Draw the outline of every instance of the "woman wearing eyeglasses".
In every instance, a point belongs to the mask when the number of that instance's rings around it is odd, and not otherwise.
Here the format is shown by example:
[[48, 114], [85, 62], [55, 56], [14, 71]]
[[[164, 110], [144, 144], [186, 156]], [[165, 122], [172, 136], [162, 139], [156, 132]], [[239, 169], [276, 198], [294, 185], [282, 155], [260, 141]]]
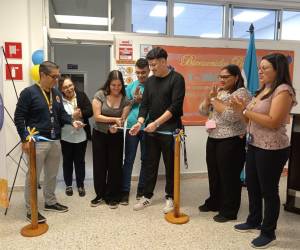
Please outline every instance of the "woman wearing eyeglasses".
[[282, 54], [274, 53], [263, 57], [260, 64], [259, 73], [260, 88], [255, 97], [248, 105], [240, 99], [235, 99], [234, 104], [235, 109], [244, 116], [248, 122], [247, 135], [248, 147], [246, 159], [246, 179], [249, 201], [249, 214], [245, 223], [239, 224], [235, 226], [235, 231], [244, 232], [260, 229], [260, 235], [251, 242], [252, 247], [257, 248], [266, 248], [270, 245], [275, 243], [275, 231], [280, 209], [280, 201], [278, 187], [281, 174], [289, 155], [289, 139], [286, 130], [286, 125], [289, 120], [289, 114], [293, 105], [296, 105], [295, 92], [292, 86], [287, 58]]
[[210, 196], [205, 200], [204, 204], [198, 207], [201, 212], [215, 211], [219, 213], [212, 218], [217, 222], [226, 222], [230, 220], [235, 220], [240, 206], [241, 196], [241, 188], [240, 173], [243, 168], [245, 159], [245, 141], [246, 125], [241, 114], [234, 111], [230, 105], [232, 98], [237, 97], [247, 103], [251, 100], [251, 96], [244, 86], [244, 80], [237, 65], [230, 64], [222, 68], [219, 75], [220, 87], [213, 86], [209, 94], [200, 105], [199, 110], [201, 114], [209, 116], [206, 125], [208, 136], [206, 150], [206, 159], [208, 171], [209, 188]]
[[63, 96], [63, 104], [66, 111], [69, 115], [72, 115], [73, 120], [81, 120], [85, 125], [85, 127], [80, 129], [75, 129], [70, 125], [66, 124], [62, 129], [61, 136], [61, 141], [63, 161], [63, 174], [66, 187], [65, 195], [72, 196], [73, 194], [72, 182], [73, 178], [73, 168], [75, 168], [76, 182], [79, 194], [81, 197], [85, 196], [84, 180], [85, 178], [85, 156], [87, 144], [87, 140], [91, 138], [91, 133], [88, 119], [93, 115], [92, 107], [91, 103], [85, 93], [80, 91], [75, 90], [75, 87], [70, 77], [63, 77], [59, 79], [58, 86]]

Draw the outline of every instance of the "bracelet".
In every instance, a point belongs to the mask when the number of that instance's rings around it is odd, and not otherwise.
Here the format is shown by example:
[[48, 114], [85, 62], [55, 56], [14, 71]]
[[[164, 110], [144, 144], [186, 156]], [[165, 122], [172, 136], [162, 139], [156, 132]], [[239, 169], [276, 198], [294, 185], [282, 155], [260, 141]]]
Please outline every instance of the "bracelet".
[[154, 121], [154, 122], [156, 126], [156, 128], [159, 128], [160, 124], [156, 121]]
[[243, 116], [246, 116], [246, 113], [247, 109], [245, 108], [242, 112]]

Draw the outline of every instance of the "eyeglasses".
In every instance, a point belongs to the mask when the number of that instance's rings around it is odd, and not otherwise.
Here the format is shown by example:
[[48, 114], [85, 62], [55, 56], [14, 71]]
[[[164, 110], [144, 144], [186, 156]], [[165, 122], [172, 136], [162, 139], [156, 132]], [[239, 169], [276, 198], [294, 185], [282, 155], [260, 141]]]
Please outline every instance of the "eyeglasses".
[[51, 75], [46, 73], [46, 75], [50, 77], [54, 80], [57, 80], [62, 76], [58, 75]]
[[218, 77], [221, 81], [222, 79], [225, 80], [231, 77], [233, 75], [219, 75]]

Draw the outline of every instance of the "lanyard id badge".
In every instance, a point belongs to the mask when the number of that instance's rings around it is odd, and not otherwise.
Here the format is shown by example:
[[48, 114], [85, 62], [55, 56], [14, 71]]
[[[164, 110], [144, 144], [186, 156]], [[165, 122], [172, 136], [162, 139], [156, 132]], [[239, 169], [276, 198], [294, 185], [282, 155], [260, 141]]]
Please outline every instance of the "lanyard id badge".
[[209, 114], [208, 119], [205, 123], [205, 126], [207, 130], [214, 129], [216, 128], [216, 121], [212, 119], [211, 120], [212, 114], [212, 106], [210, 106]]
[[37, 82], [37, 84], [41, 90], [44, 97], [48, 106], [49, 113], [50, 117], [50, 135], [51, 139], [56, 139], [55, 124], [55, 119], [53, 111], [53, 104], [52, 89], [50, 89], [49, 98], [48, 97], [46, 93], [42, 87]]

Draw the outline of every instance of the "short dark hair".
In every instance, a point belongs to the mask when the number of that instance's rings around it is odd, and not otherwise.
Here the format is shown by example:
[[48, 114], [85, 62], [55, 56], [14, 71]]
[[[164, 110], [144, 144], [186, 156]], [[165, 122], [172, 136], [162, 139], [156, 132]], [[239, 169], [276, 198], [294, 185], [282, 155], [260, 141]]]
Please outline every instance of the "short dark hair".
[[[280, 53], [271, 53], [273, 54], [269, 54], [262, 57], [262, 60], [266, 60], [270, 63], [271, 63], [273, 68], [276, 72], [276, 78], [274, 82], [273, 82], [271, 86], [271, 90], [269, 93], [262, 97], [262, 99], [264, 99], [270, 96], [275, 90], [278, 86], [282, 84], [286, 84], [290, 86], [294, 92], [295, 93], [292, 83], [289, 70], [289, 63], [287, 58], [284, 54]], [[264, 88], [263, 88], [258, 91], [256, 95], [260, 93]]]
[[59, 69], [59, 67], [56, 63], [49, 61], [44, 61], [41, 65], [40, 63], [39, 70], [39, 74], [43, 73], [48, 74], [50, 74], [53, 69]]
[[65, 80], [68, 79], [73, 82], [71, 79], [70, 75], [64, 75], [60, 77], [58, 81], [58, 88], [60, 91], [61, 93], [62, 91], [62, 87]]
[[160, 47], [156, 47], [154, 48], [147, 53], [146, 58], [148, 60], [158, 59], [162, 58], [167, 59], [168, 56], [167, 51]]
[[238, 77], [238, 80], [234, 86], [231, 91], [233, 92], [240, 88], [245, 87], [244, 84], [244, 79], [241, 73], [241, 71], [238, 65], [232, 64], [230, 64], [225, 66], [220, 70], [227, 70], [231, 76]]
[[136, 62], [135, 66], [141, 69], [146, 68], [144, 67], [149, 67], [149, 65], [148, 61], [144, 58], [139, 58]]
[[105, 95], [109, 95], [110, 93], [110, 85], [113, 80], [120, 80], [121, 84], [122, 84], [122, 88], [121, 92], [124, 97], [126, 94], [125, 89], [125, 85], [122, 73], [118, 70], [112, 70], [109, 74], [107, 79], [104, 85], [101, 89], [103, 90]]

